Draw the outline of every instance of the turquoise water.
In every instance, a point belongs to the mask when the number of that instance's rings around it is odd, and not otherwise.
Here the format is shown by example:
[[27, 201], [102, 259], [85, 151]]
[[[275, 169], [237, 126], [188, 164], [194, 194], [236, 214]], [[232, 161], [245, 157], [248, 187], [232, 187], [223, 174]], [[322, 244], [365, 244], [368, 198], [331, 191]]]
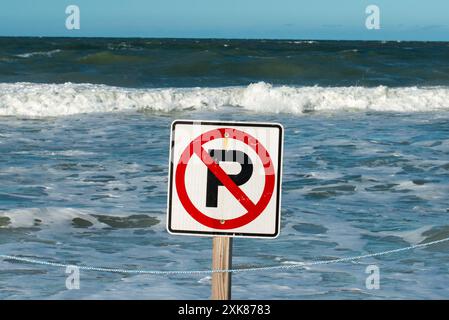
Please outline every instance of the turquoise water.
[[[137, 44], [119, 39], [109, 43], [120, 47], [107, 49], [106, 39], [71, 49], [73, 40], [30, 40], [27, 48], [26, 39], [2, 39], [2, 59], [18, 60], [0, 63], [0, 253], [62, 263], [116, 268], [162, 270], [206, 270], [211, 266], [211, 239], [169, 235], [165, 229], [166, 198], [170, 123], [177, 118], [277, 122], [285, 126], [284, 165], [281, 236], [274, 240], [236, 239], [234, 243], [234, 267], [278, 265], [350, 256], [393, 249], [449, 237], [449, 110], [446, 74], [449, 48], [442, 44], [332, 43], [333, 53], [351, 48], [365, 53], [358, 58], [378, 72], [381, 65], [392, 59], [403, 74], [394, 73], [388, 65], [379, 78], [369, 71], [352, 77], [340, 72], [332, 80], [330, 69], [320, 75], [321, 80], [310, 76], [288, 76], [267, 66], [272, 75], [247, 73], [243, 67], [255, 47], [262, 46], [260, 59], [288, 50], [306, 56], [308, 46], [321, 53], [329, 43], [223, 43], [237, 46], [245, 53], [229, 58], [238, 64], [234, 72], [229, 66], [184, 71], [186, 76], [164, 72], [152, 73], [147, 70], [163, 67], [159, 62], [140, 72], [149, 78], [124, 83], [124, 76], [135, 74], [132, 62], [103, 58], [121, 48], [120, 43], [129, 50]], [[318, 299], [445, 298], [449, 296], [448, 243], [427, 248], [353, 262], [300, 268], [288, 271], [269, 271], [233, 275], [233, 298]], [[66, 290], [64, 269], [0, 260], [0, 299], [39, 298], [175, 298], [208, 299], [210, 292], [210, 279], [204, 275], [178, 276], [125, 275], [81, 270], [81, 290]], [[208, 41], [178, 45], [169, 43], [173, 56], [207, 50], [229, 50], [220, 43], [213, 46]], [[367, 290], [365, 268], [371, 264], [379, 265], [381, 276], [379, 290]], [[107, 51], [90, 66], [69, 65], [70, 58]], [[341, 55], [338, 67], [351, 73], [353, 62]], [[61, 52], [13, 58], [18, 54], [44, 51], [61, 50]], [[192, 62], [200, 56], [192, 53], [184, 58]], [[379, 54], [378, 60], [368, 59], [368, 52]], [[89, 85], [61, 84], [68, 81], [89, 83]], [[366, 81], [358, 87], [350, 87], [354, 81]], [[179, 88], [188, 83], [202, 88]], [[220, 65], [221, 59], [211, 58], [210, 63]], [[419, 71], [406, 74], [410, 66]], [[159, 47], [155, 44], [141, 56]], [[430, 61], [429, 51], [437, 58]]]

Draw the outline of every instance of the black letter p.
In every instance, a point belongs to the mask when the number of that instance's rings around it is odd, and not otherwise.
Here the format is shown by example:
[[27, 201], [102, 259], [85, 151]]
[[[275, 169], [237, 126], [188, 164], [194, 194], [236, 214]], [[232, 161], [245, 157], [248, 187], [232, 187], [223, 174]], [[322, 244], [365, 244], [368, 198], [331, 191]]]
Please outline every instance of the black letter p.
[[[233, 150], [225, 150], [213, 149], [208, 151], [210, 155], [218, 165], [221, 162], [238, 162], [241, 166], [241, 170], [238, 174], [234, 175], [229, 175], [230, 179], [238, 186], [242, 185], [248, 181], [252, 175], [253, 171], [253, 165], [247, 154], [241, 151]], [[218, 191], [218, 187], [223, 185], [219, 179], [208, 169], [207, 178], [206, 201], [206, 207], [217, 207]]]

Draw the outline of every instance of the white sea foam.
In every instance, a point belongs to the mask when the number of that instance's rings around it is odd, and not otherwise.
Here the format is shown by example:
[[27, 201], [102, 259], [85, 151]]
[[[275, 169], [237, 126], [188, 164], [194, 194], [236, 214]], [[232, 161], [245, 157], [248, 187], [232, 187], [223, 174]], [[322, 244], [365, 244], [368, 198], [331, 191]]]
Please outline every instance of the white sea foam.
[[82, 212], [82, 211], [69, 208], [25, 208], [21, 209], [16, 209], [0, 212], [0, 217], [6, 217], [9, 219], [8, 228], [29, 228], [35, 226], [38, 220], [40, 225], [49, 226], [66, 227], [70, 226], [72, 219], [77, 218], [81, 218], [93, 224], [97, 224], [102, 225], [97, 220], [87, 212]]
[[74, 157], [91, 156], [97, 154], [93, 152], [88, 152], [80, 150], [72, 150], [54, 151], [40, 150], [38, 151], [21, 151], [11, 152], [12, 154], [25, 155], [31, 154], [35, 155], [44, 156], [55, 156]]
[[292, 44], [314, 44], [318, 43], [317, 41], [307, 40], [303, 40], [299, 41], [287, 41], [287, 43]]
[[[7, 218], [7, 223], [0, 225], [0, 228], [20, 228], [43, 227], [64, 232], [69, 232], [75, 224], [74, 219], [79, 219], [93, 228], [107, 228], [111, 226], [108, 221], [102, 222], [101, 216], [110, 221], [115, 219], [126, 226], [127, 223], [134, 223], [135, 227], [139, 227], [139, 218], [131, 213], [123, 212], [119, 214], [107, 215], [103, 213], [90, 210], [58, 207], [48, 207], [44, 208], [27, 208], [13, 209], [4, 211], [0, 211], [0, 218]], [[140, 227], [148, 227], [144, 220]], [[154, 214], [150, 218], [156, 218]], [[157, 217], [158, 220], [163, 217]]]
[[197, 109], [214, 110], [227, 106], [241, 107], [248, 110], [260, 113], [282, 113], [301, 114], [312, 111], [320, 112], [355, 111], [406, 112], [449, 111], [449, 87], [414, 87], [390, 88], [382, 86], [370, 88], [364, 87], [307, 87], [273, 86], [264, 82], [260, 82], [243, 87], [201, 88], [134, 89], [92, 84], [76, 84], [70, 83], [62, 84], [0, 83], [0, 115], [9, 116], [28, 116], [33, 117], [60, 116], [83, 113], [127, 111], [132, 110], [152, 110], [165, 112]]
[[46, 51], [33, 52], [21, 54], [17, 54], [16, 57], [25, 58], [29, 58], [35, 56], [42, 56], [51, 57], [55, 54], [61, 52], [61, 50], [59, 49], [54, 49], [56, 50]]

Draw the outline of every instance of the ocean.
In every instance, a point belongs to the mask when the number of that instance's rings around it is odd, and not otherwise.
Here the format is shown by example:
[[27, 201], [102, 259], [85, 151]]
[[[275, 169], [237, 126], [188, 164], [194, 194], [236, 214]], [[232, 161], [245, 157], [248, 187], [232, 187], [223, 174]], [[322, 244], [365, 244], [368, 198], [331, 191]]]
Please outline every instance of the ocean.
[[[334, 41], [59, 38], [0, 38], [0, 255], [10, 255], [56, 263], [133, 270], [208, 270], [211, 266], [211, 238], [169, 235], [165, 229], [170, 123], [175, 119], [279, 122], [285, 127], [281, 232], [277, 239], [234, 239], [233, 266], [237, 268], [289, 265], [382, 252], [449, 237], [449, 42], [380, 42]], [[423, 248], [349, 262], [233, 274], [233, 299], [384, 299], [449, 298], [449, 246], [447, 242]], [[202, 274], [168, 275], [129, 274], [81, 270], [80, 290], [67, 290], [65, 268], [0, 259], [0, 299], [207, 299], [210, 295], [210, 276]], [[366, 285], [368, 265], [376, 265], [380, 271], [380, 289], [369, 289]]]

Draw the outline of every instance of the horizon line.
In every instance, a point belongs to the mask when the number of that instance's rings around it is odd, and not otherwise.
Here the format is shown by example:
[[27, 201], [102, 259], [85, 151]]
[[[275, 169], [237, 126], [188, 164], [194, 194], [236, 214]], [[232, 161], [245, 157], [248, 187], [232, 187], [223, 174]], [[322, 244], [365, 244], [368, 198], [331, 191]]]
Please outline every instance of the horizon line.
[[0, 38], [49, 38], [72, 39], [143, 39], [153, 39], [176, 40], [217, 40], [232, 41], [243, 40], [250, 41], [248, 40], [261, 41], [311, 41], [322, 42], [331, 41], [354, 42], [354, 41], [361, 42], [436, 42], [444, 43], [449, 42], [449, 40], [417, 40], [419, 39], [412, 40], [392, 39], [388, 40], [384, 39], [335, 39], [328, 38], [324, 39], [310, 38], [274, 38], [238, 37], [234, 38], [230, 37], [174, 37], [150, 36], [152, 37], [142, 36], [73, 36], [63, 35], [59, 36], [51, 35], [40, 36], [36, 35], [0, 35]]

